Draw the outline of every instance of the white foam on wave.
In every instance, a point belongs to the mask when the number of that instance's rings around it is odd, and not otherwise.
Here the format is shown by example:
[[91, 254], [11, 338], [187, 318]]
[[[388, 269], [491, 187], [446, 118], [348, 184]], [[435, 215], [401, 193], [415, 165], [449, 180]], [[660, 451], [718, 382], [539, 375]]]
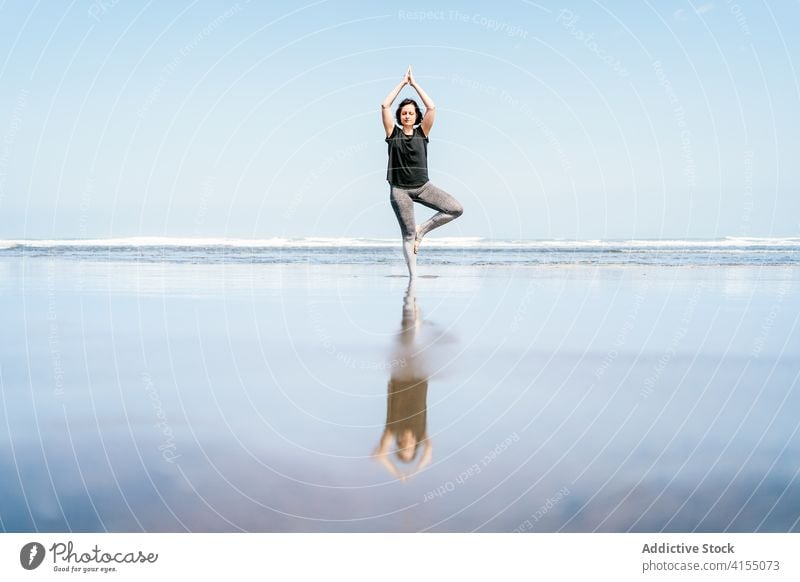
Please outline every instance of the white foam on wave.
[[32, 248], [55, 248], [59, 247], [86, 248], [157, 247], [196, 247], [200, 248], [230, 246], [275, 246], [280, 243], [280, 238], [260, 240], [215, 238], [189, 238], [167, 237], [126, 237], [124, 238], [85, 239], [29, 239], [6, 241], [0, 241], [0, 245], [18, 246]]
[[317, 237], [295, 238], [276, 237], [260, 239], [220, 238], [146, 237], [127, 237], [123, 238], [89, 239], [28, 239], [0, 241], [0, 249], [7, 249], [16, 247], [35, 248], [199, 248], [292, 248], [317, 247], [365, 247], [398, 244], [396, 239], [384, 239], [328, 238]]
[[[30, 248], [249, 248], [375, 248], [400, 246], [399, 238], [313, 237], [275, 237], [260, 239], [228, 238], [192, 238], [143, 236], [133, 237], [94, 239], [38, 239], [0, 240], [0, 250], [17, 247]], [[478, 237], [430, 237], [425, 239], [425, 246], [443, 248], [523, 249], [564, 250], [597, 249], [656, 249], [660, 250], [679, 249], [743, 249], [781, 247], [800, 248], [800, 237], [727, 237], [720, 239], [659, 240], [653, 239], [614, 240], [588, 239], [513, 240], [489, 239]]]

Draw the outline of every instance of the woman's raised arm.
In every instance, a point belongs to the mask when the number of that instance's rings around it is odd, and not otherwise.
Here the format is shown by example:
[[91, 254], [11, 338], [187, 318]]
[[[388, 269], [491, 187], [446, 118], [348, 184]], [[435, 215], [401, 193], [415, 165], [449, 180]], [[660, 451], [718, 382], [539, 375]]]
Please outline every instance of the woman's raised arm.
[[386, 97], [381, 104], [382, 115], [382, 119], [386, 135], [388, 138], [392, 133], [395, 126], [394, 118], [390, 109], [392, 104], [403, 87], [409, 82], [410, 72], [410, 67], [401, 81]]
[[410, 66], [407, 73], [409, 83], [415, 90], [417, 92], [426, 108], [421, 125], [421, 129], [427, 137], [435, 119], [435, 105], [433, 101], [415, 80], [411, 71]]

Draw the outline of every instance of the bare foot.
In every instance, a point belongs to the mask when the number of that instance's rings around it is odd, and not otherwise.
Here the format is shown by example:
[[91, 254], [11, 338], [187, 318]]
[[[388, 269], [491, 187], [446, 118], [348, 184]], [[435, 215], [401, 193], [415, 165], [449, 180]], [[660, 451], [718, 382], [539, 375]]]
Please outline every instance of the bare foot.
[[419, 227], [418, 225], [415, 229], [415, 238], [413, 246], [413, 251], [416, 255], [421, 242], [421, 238], [419, 236]]

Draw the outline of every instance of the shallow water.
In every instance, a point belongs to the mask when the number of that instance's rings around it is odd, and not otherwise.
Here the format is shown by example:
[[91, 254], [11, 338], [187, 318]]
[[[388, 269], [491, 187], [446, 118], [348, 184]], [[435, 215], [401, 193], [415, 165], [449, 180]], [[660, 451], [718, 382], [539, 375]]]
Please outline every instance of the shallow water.
[[[45, 255], [0, 257], [0, 398], [1, 527], [7, 531], [792, 531], [800, 529], [800, 487], [798, 293], [800, 270], [797, 266], [670, 267], [616, 266], [472, 266], [423, 264], [415, 293], [418, 323], [409, 333], [407, 288], [396, 253], [387, 265], [146, 262]], [[412, 367], [427, 380], [426, 430], [431, 447], [430, 464], [418, 472], [392, 454], [387, 460], [397, 473], [373, 456], [386, 426], [387, 388], [392, 375]]]
[[[493, 266], [594, 265], [705, 266], [795, 266], [800, 264], [800, 238], [784, 237], [730, 237], [719, 239], [659, 240], [506, 240], [463, 237], [431, 237], [424, 240], [425, 260], [428, 265]], [[399, 246], [398, 239], [332, 238], [211, 239], [195, 238], [133, 237], [127, 238], [88, 240], [0, 240], [0, 257], [38, 257], [79, 260], [147, 263], [232, 264], [390, 265], [397, 261]]]

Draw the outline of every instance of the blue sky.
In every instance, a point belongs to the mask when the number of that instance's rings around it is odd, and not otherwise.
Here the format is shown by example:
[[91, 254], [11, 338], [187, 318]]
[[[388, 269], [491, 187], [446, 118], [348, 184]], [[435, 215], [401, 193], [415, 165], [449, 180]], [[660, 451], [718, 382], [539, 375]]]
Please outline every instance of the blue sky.
[[74, 1], [54, 4], [11, 0], [0, 4], [0, 239], [141, 236], [255, 237], [296, 236], [394, 237], [399, 231], [388, 202], [386, 155], [378, 104], [411, 64], [420, 83], [437, 103], [437, 122], [430, 135], [429, 160], [431, 181], [457, 196], [466, 214], [436, 235], [506, 238], [666, 238], [741, 236], [796, 236], [800, 226], [800, 174], [796, 160], [800, 147], [800, 44], [794, 30], [800, 19], [800, 5], [794, 3], [660, 2], [355, 3], [331, 0], [311, 3]]

